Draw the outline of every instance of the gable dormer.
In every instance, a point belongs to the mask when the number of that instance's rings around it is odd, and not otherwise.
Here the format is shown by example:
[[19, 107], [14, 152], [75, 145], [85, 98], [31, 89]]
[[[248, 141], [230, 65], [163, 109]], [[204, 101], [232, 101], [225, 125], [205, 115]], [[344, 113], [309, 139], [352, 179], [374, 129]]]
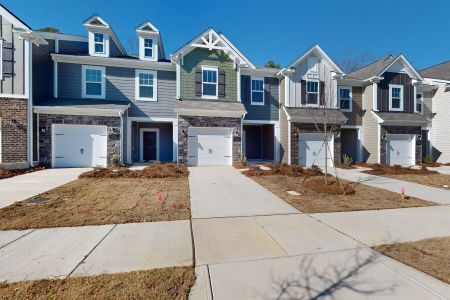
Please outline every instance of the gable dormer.
[[114, 33], [110, 25], [103, 19], [98, 15], [93, 15], [84, 22], [83, 25], [88, 31], [89, 49], [89, 53], [91, 56], [106, 57], [115, 57], [126, 56], [127, 54], [117, 37]]
[[155, 61], [159, 61], [160, 59], [164, 59], [164, 52], [161, 39], [159, 30], [152, 24], [148, 20], [136, 28], [137, 33], [139, 42], [139, 59], [144, 60]]

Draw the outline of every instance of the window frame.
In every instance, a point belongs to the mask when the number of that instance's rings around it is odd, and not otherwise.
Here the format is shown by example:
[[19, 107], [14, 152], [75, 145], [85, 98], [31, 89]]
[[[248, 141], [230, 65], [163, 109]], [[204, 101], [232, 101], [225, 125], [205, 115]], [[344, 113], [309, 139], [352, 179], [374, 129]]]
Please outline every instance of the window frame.
[[[143, 37], [143, 57], [146, 59], [154, 59], [154, 39], [149, 37]], [[151, 49], [152, 53], [152, 55], [151, 56], [147, 56], [145, 53], [146, 49]], [[146, 46], [145, 44], [146, 40], [151, 40], [152, 42], [152, 46], [150, 47]]]
[[[202, 81], [201, 82], [202, 94], [201, 98], [204, 99], [212, 99], [217, 100], [218, 98], [218, 85], [219, 77], [218, 79], [219, 74], [218, 71], [218, 67], [214, 66], [203, 66], [201, 67], [202, 71], [201, 76]], [[208, 84], [212, 85], [212, 83], [204, 83], [203, 78], [203, 72], [205, 71], [212, 71], [216, 72], [216, 84], [215, 82], [216, 88], [215, 92], [216, 90], [215, 96], [213, 95], [204, 95], [204, 84]]]
[[[338, 89], [338, 93], [339, 109], [344, 112], [352, 112], [352, 104], [353, 100], [352, 91], [352, 87], [350, 86], [339, 86]], [[349, 90], [349, 108], [347, 109], [343, 109], [341, 106], [341, 90]]]
[[[250, 81], [250, 91], [251, 105], [265, 106], [265, 84], [264, 80], [265, 78], [261, 76], [251, 76]], [[253, 92], [262, 92], [262, 102], [254, 102], [253, 97]], [[263, 85], [262, 86], [262, 91], [258, 90], [253, 90], [253, 81], [262, 81]]]
[[[94, 32], [93, 35], [93, 44], [94, 42], [93, 49], [95, 54], [106, 54], [106, 48], [105, 37], [105, 33], [99, 32]], [[103, 48], [103, 51], [101, 52], [96, 51], [96, 46], [97, 44], [101, 44]], [[96, 35], [102, 35], [102, 42], [97, 42], [95, 39]]]
[[[317, 107], [320, 105], [320, 80], [312, 79], [308, 79], [307, 81], [306, 79], [305, 89], [306, 87], [305, 93], [306, 97], [305, 102], [306, 102], [306, 106]], [[317, 93], [308, 92], [308, 84], [309, 82], [313, 82], [317, 83]], [[308, 103], [308, 95], [311, 94], [317, 94], [317, 102], [316, 104], [310, 103]]]
[[[424, 92], [416, 92], [416, 97], [415, 106], [416, 104], [415, 110], [416, 112], [422, 114], [423, 116], [424, 110]], [[417, 104], [419, 104], [419, 102], [417, 96], [418, 95], [420, 94], [421, 96], [420, 100], [421, 99], [420, 103], [421, 107], [421, 111], [418, 111], [417, 108]]]
[[[391, 111], [395, 111], [402, 112], [404, 109], [404, 87], [403, 85], [391, 84], [389, 86], [389, 110]], [[399, 88], [400, 90], [400, 106], [399, 108], [395, 108], [391, 105], [393, 104], [392, 102], [393, 98], [392, 96], [392, 92], [394, 88]]]
[[[3, 80], [3, 42], [4, 42], [3, 38], [0, 37], [0, 80]], [[1, 152], [0, 150], [0, 154], [1, 156]]]
[[[105, 99], [106, 75], [106, 68], [101, 66], [82, 65], [82, 98], [99, 99]], [[101, 95], [88, 95], [86, 89], [86, 83], [87, 85], [86, 76], [86, 72], [88, 69], [91, 70], [100, 70], [101, 72]]]
[[[136, 69], [135, 74], [135, 99], [141, 101], [151, 101], [156, 102], [157, 100], [157, 91], [158, 93], [157, 86], [157, 71], [151, 70], [146, 70]], [[140, 94], [140, 74], [151, 74], [153, 77], [153, 97], [141, 97]]]

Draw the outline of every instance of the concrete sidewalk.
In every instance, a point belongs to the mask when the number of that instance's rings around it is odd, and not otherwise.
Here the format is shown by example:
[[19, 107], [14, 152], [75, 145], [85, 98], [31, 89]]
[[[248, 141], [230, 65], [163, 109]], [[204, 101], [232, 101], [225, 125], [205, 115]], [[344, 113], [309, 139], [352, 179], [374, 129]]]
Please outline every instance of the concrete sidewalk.
[[341, 178], [349, 181], [358, 182], [362, 184], [387, 190], [394, 192], [399, 193], [401, 188], [404, 187], [406, 195], [441, 204], [448, 205], [450, 204], [450, 190], [446, 190], [429, 186], [391, 178], [366, 174], [354, 169], [349, 170], [336, 168], [337, 169], [330, 168], [329, 173], [334, 176], [336, 170]]
[[5, 179], [0, 180], [0, 208], [8, 206], [15, 202], [24, 200], [52, 189], [77, 179], [80, 174], [91, 169], [87, 168], [65, 168], [63, 169], [48, 169], [44, 170], [21, 175]]
[[192, 246], [189, 220], [181, 221], [92, 226], [51, 228], [21, 231], [0, 231], [0, 282], [5, 281], [9, 282], [50, 278], [63, 278], [76, 275], [92, 275], [142, 270], [164, 267], [192, 265]]

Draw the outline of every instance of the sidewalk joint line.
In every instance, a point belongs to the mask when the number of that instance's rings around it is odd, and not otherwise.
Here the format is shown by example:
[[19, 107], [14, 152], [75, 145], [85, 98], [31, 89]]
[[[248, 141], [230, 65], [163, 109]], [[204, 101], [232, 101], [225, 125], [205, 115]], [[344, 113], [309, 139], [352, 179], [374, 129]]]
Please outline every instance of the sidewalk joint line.
[[2, 249], [21, 239], [26, 236], [27, 236], [32, 233], [36, 231], [36, 229], [32, 229], [31, 231], [15, 239], [0, 247], [0, 249]]

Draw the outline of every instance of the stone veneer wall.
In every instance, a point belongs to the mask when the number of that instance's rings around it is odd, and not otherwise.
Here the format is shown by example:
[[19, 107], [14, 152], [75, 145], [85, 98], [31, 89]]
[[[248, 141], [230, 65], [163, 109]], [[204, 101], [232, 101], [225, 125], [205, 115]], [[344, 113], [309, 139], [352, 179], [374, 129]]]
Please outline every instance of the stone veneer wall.
[[238, 133], [233, 135], [233, 143], [232, 147], [233, 149], [232, 158], [233, 162], [239, 161], [241, 156], [241, 118], [212, 117], [180, 116], [178, 118], [178, 162], [181, 164], [188, 164], [188, 127], [215, 127], [232, 128], [234, 133]]
[[[291, 123], [291, 164], [297, 165], [299, 161], [299, 136], [303, 133], [321, 133], [324, 131], [318, 131], [315, 124], [296, 123]], [[341, 150], [341, 142], [340, 137], [337, 136], [341, 129], [339, 125], [334, 133], [334, 164], [340, 164]], [[324, 127], [319, 125], [319, 129]]]
[[1, 150], [2, 158], [1, 160], [2, 164], [10, 164], [21, 163], [26, 165], [27, 161], [27, 130], [28, 126], [27, 119], [27, 111], [28, 99], [0, 98], [1, 137]]
[[387, 164], [387, 141], [383, 138], [388, 134], [412, 134], [416, 136], [416, 142], [415, 149], [416, 155], [415, 159], [416, 163], [422, 162], [422, 139], [417, 137], [422, 135], [421, 127], [413, 126], [381, 126], [381, 130], [380, 153], [380, 164]]
[[39, 162], [45, 165], [51, 165], [52, 149], [51, 143], [52, 133], [52, 124], [63, 124], [86, 125], [106, 125], [108, 137], [107, 142], [107, 161], [109, 165], [114, 155], [120, 155], [120, 130], [121, 126], [120, 117], [87, 116], [75, 115], [67, 115], [39, 114], [38, 118], [39, 128]]

